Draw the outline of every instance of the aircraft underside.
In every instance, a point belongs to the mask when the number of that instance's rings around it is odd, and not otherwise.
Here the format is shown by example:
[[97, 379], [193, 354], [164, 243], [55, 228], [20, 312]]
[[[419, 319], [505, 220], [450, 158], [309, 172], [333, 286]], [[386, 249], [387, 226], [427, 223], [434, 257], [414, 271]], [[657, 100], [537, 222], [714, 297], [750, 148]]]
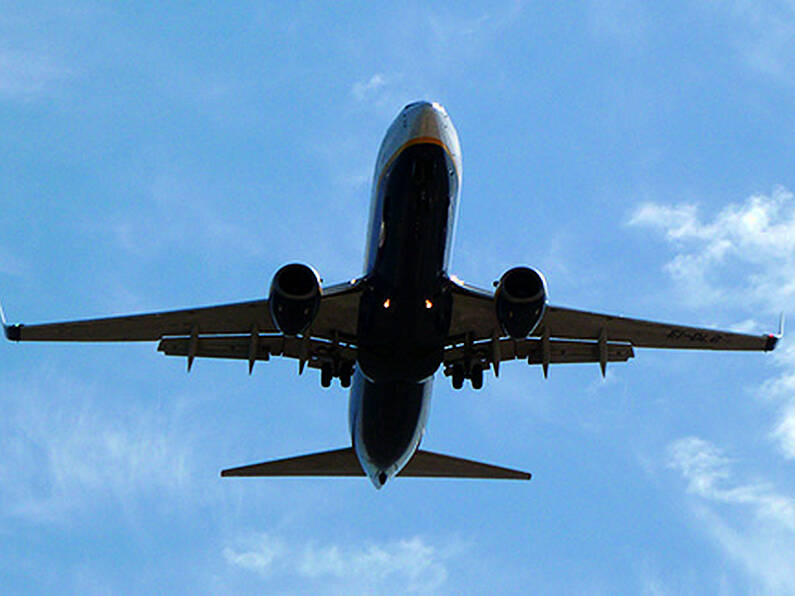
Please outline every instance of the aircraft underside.
[[545, 377], [551, 364], [598, 363], [604, 376], [609, 362], [627, 362], [638, 348], [769, 351], [775, 347], [784, 327], [775, 335], [753, 335], [635, 319], [549, 305], [546, 281], [539, 271], [522, 265], [505, 271], [493, 292], [466, 285], [448, 274], [461, 180], [461, 154], [457, 134], [444, 108], [435, 103], [417, 102], [404, 107], [387, 131], [376, 161], [364, 274], [352, 282], [324, 287], [316, 270], [300, 263], [287, 264], [274, 274], [268, 298], [230, 304], [155, 313], [36, 325], [8, 325], [0, 308], [5, 335], [11, 341], [159, 341], [158, 350], [168, 355], [187, 357], [188, 371], [197, 357], [247, 360], [250, 374], [256, 363], [278, 356], [298, 360], [299, 374], [307, 368], [320, 371], [320, 384], [326, 388], [336, 379], [350, 391], [349, 412], [351, 446], [223, 470], [222, 476], [367, 476], [380, 489], [392, 476], [529, 479], [528, 473], [418, 449], [428, 417], [433, 379], [440, 367], [458, 390], [468, 381], [474, 389], [482, 388], [485, 371], [498, 376], [501, 363], [517, 360], [540, 366]]

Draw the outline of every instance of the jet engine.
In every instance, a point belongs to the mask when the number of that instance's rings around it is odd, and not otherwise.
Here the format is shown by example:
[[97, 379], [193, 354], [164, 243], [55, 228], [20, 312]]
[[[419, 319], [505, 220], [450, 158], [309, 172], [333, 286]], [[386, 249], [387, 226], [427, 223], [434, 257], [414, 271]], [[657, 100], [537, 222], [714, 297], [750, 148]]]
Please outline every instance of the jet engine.
[[504, 332], [514, 339], [525, 338], [535, 329], [542, 318], [546, 307], [547, 291], [545, 279], [541, 273], [531, 268], [525, 267], [515, 267], [504, 273], [499, 282], [495, 294], [495, 304], [497, 317]]
[[316, 316], [320, 305], [322, 289], [319, 276], [315, 270], [303, 264], [293, 263], [281, 267], [275, 274], [270, 288], [269, 301], [270, 312], [273, 320], [281, 332], [290, 336], [305, 332], [310, 327]]

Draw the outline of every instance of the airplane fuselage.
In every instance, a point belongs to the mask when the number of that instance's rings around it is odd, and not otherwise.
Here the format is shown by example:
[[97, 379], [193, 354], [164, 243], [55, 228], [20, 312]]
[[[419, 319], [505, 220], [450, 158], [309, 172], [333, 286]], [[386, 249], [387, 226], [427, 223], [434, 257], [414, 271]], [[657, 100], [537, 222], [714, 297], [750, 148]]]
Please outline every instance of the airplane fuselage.
[[433, 375], [441, 364], [451, 319], [452, 299], [447, 271], [450, 257], [461, 173], [460, 149], [456, 132], [443, 108], [437, 104], [418, 102], [405, 107], [392, 124], [382, 144], [375, 169], [364, 280], [365, 286], [359, 309], [357, 367], [350, 395], [350, 428], [353, 444], [360, 462], [375, 486], [379, 488], [405, 465], [419, 446], [428, 415]]

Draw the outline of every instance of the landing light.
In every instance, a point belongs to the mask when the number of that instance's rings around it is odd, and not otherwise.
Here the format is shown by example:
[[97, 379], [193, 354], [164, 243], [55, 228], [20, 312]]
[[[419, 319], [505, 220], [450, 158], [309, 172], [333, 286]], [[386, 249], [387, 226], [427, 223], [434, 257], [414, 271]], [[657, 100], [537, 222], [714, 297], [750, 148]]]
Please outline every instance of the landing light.
[[390, 308], [390, 299], [388, 298], [384, 301], [383, 306], [386, 309]]
[[433, 305], [431, 301], [427, 299], [426, 298], [425, 305], [426, 309], [431, 309]]

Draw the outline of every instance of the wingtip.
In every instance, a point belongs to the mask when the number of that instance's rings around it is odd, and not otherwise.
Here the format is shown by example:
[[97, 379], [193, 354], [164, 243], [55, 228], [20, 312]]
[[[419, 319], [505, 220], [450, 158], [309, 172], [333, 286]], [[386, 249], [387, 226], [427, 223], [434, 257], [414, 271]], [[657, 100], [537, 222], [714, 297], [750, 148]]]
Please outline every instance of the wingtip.
[[0, 303], [0, 321], [2, 324], [5, 336], [7, 340], [14, 341], [19, 341], [21, 338], [21, 325], [9, 325], [6, 318], [2, 305]]
[[767, 340], [765, 351], [770, 351], [774, 350], [778, 343], [784, 336], [785, 318], [785, 314], [782, 312], [780, 315], [779, 325], [779, 329], [777, 334], [769, 334]]

